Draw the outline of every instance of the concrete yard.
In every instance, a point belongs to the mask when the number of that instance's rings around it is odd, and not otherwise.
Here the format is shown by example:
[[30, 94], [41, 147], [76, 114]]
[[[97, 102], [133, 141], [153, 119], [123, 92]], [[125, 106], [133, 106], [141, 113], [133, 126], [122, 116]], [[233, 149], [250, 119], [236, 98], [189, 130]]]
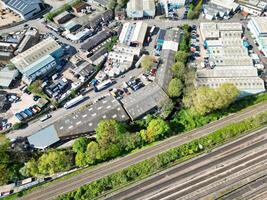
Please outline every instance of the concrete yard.
[[4, 10], [1, 5], [0, 3], [0, 27], [3, 26], [8, 25], [13, 23], [18, 22], [22, 20], [19, 16], [10, 11]]

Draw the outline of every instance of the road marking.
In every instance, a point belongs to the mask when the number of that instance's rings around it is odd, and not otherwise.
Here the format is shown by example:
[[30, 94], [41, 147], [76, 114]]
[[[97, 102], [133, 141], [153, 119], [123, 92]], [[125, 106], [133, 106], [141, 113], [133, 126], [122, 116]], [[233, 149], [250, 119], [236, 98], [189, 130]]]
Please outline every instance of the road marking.
[[117, 116], [117, 114], [115, 114], [111, 117], [114, 118], [118, 117]]

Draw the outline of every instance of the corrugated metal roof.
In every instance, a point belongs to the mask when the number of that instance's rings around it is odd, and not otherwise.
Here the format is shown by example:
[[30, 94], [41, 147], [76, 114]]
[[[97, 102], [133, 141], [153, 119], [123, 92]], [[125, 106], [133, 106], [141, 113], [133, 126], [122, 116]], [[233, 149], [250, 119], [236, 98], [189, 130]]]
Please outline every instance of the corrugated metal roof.
[[34, 146], [34, 148], [43, 149], [44, 149], [59, 141], [60, 140], [57, 134], [57, 132], [54, 126], [55, 125], [50, 125], [52, 126], [49, 126], [28, 137], [28, 140], [30, 144]]

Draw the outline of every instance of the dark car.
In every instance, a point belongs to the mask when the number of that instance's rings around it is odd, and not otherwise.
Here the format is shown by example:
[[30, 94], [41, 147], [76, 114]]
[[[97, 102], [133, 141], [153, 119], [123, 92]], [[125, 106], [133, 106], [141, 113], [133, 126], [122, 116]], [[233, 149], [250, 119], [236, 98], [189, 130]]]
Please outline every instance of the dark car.
[[37, 101], [41, 98], [38, 96], [33, 96], [33, 100], [36, 101]]

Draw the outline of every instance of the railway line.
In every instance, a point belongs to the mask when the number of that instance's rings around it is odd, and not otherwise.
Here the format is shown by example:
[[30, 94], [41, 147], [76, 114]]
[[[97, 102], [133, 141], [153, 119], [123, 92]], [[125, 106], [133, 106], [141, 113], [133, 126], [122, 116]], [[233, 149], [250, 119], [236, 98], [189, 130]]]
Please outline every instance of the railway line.
[[[223, 192], [228, 190], [239, 184], [246, 185], [251, 182], [267, 175], [267, 128], [263, 129], [231, 143], [225, 145], [211, 152], [182, 164], [144, 181], [124, 190], [106, 197], [103, 199], [115, 200], [119, 199], [144, 200], [156, 200], [160, 199], [164, 200], [181, 199], [199, 200], [200, 199], [218, 198]], [[226, 199], [236, 199], [227, 197]]]

